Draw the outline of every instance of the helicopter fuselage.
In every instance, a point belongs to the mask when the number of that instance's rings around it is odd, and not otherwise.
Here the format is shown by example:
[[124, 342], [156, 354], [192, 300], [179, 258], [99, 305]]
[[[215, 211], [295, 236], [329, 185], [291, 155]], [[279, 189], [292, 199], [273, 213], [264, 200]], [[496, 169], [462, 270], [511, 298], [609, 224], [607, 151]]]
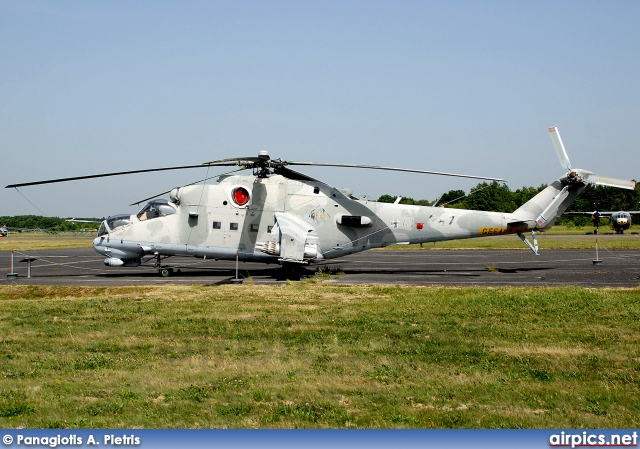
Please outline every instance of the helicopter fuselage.
[[218, 184], [181, 187], [172, 191], [169, 201], [150, 203], [137, 214], [115, 222], [108, 219], [102, 224], [100, 234], [94, 241], [96, 251], [107, 256], [105, 264], [115, 266], [137, 266], [143, 256], [192, 256], [202, 258], [250, 261], [270, 263], [314, 263], [369, 249], [400, 243], [421, 243], [514, 233], [534, 228], [535, 224], [515, 223], [519, 221], [515, 214], [384, 203], [353, 198], [346, 192], [318, 181], [288, 179], [278, 175], [263, 178], [255, 176], [221, 176]]
[[[13, 184], [5, 186], [11, 188], [132, 174], [204, 167], [234, 167], [231, 171], [197, 181], [201, 182], [219, 176], [217, 184], [192, 184], [171, 190], [169, 200], [153, 199], [136, 214], [109, 216], [102, 224], [93, 245], [97, 252], [106, 256], [105, 264], [111, 266], [137, 266], [154, 257], [163, 277], [166, 271], [159, 265], [162, 258], [176, 256], [278, 263], [283, 265], [316, 263], [369, 249], [404, 243], [423, 243], [516, 233], [537, 256], [538, 248], [534, 232], [549, 229], [588, 184], [635, 190], [635, 181], [598, 175], [589, 171], [572, 167], [557, 128], [552, 126], [549, 130], [561, 166], [568, 171], [511, 213], [494, 212], [384, 203], [355, 198], [345, 189], [337, 189], [290, 168], [294, 166], [324, 166], [440, 175], [500, 181], [505, 180], [470, 175], [368, 165], [291, 161], [271, 158], [266, 150], [256, 156], [227, 158], [194, 165], [125, 171]], [[252, 170], [253, 176], [229, 175], [242, 170]], [[631, 221], [621, 216], [616, 224], [623, 226]], [[524, 236], [524, 231], [532, 231], [533, 244]]]

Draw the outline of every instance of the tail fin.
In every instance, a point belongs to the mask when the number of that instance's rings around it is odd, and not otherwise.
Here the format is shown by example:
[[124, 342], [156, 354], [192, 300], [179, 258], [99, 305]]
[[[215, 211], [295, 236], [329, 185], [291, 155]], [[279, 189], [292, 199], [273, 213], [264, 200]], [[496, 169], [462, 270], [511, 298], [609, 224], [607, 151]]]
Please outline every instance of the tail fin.
[[580, 184], [573, 186], [566, 185], [566, 176], [555, 181], [541, 192], [517, 209], [513, 214], [519, 221], [527, 223], [529, 229], [546, 229], [552, 226], [555, 222], [570, 205], [586, 186], [586, 184]]
[[529, 229], [546, 229], [552, 226], [556, 221], [588, 184], [607, 186], [635, 190], [635, 181], [626, 180], [601, 176], [586, 170], [578, 169], [572, 169], [570, 161], [559, 133], [557, 127], [551, 127], [549, 131], [561, 165], [565, 169], [570, 170], [567, 174], [554, 182], [529, 201], [516, 210], [513, 214], [519, 221], [527, 223]]

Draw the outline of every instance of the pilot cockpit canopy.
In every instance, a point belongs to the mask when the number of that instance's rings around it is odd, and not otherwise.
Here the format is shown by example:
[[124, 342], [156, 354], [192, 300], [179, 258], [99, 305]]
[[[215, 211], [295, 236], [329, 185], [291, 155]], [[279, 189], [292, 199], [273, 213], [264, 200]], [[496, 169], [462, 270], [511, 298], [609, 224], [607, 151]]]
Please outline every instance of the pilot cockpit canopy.
[[157, 199], [151, 201], [144, 206], [137, 215], [138, 219], [142, 221], [149, 219], [170, 215], [176, 213], [176, 210], [173, 205], [170, 204], [168, 200], [164, 199]]

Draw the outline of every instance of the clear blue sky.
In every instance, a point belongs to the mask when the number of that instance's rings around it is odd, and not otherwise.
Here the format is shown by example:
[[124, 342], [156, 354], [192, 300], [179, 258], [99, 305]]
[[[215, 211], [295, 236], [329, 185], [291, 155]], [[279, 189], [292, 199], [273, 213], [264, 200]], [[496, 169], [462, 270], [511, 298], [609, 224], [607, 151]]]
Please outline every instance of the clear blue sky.
[[[636, 1], [298, 1], [0, 1], [0, 187], [12, 183], [77, 175], [199, 163], [218, 158], [253, 155], [263, 149], [282, 159], [394, 166], [507, 178], [510, 189], [548, 183], [563, 175], [546, 129], [557, 124], [574, 166], [621, 178], [640, 178], [640, 2]], [[15, 190], [0, 189], [0, 215], [102, 216], [137, 211], [129, 203], [205, 176], [205, 168], [20, 189], [37, 209]], [[332, 185], [352, 188], [357, 196], [401, 195], [433, 200], [450, 189], [470, 190], [477, 180], [344, 169], [299, 169]]]

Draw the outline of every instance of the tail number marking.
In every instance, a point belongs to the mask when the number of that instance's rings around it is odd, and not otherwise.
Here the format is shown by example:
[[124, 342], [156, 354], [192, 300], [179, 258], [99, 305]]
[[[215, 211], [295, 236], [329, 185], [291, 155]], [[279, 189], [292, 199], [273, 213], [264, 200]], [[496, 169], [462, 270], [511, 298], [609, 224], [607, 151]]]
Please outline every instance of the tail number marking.
[[482, 227], [484, 228], [479, 228], [478, 235], [488, 236], [489, 235], [500, 235], [513, 233], [513, 231], [511, 231], [507, 228], [492, 228]]

